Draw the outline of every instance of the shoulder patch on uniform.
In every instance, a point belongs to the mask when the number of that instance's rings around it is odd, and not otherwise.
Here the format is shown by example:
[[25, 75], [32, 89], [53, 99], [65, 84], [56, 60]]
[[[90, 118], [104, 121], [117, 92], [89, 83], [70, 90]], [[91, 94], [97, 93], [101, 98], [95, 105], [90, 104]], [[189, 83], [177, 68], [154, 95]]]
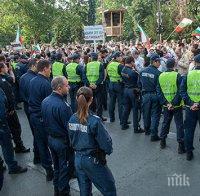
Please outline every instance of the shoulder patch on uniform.
[[100, 117], [96, 115], [92, 114], [94, 115], [91, 115], [99, 119]]
[[73, 123], [69, 123], [69, 129], [75, 131], [79, 131], [87, 133], [87, 126], [81, 124]]
[[142, 72], [142, 76], [145, 77], [154, 78], [155, 77], [154, 74], [146, 73]]

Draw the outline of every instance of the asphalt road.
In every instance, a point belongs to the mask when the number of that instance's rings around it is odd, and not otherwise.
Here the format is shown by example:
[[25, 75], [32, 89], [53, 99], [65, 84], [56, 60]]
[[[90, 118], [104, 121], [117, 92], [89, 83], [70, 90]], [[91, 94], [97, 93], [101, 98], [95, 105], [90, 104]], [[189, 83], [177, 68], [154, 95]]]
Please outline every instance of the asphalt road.
[[[174, 123], [171, 126], [171, 132], [167, 140], [167, 148], [163, 150], [160, 149], [159, 142], [154, 143], [150, 142], [150, 137], [143, 134], [134, 134], [132, 126], [127, 130], [123, 131], [120, 129], [119, 122], [112, 123], [106, 122], [106, 126], [113, 139], [113, 145], [114, 151], [110, 157], [108, 157], [108, 164], [112, 171], [116, 181], [117, 195], [122, 196], [199, 196], [200, 179], [199, 175], [200, 169], [200, 160], [199, 127], [197, 127], [195, 138], [195, 143], [194, 160], [190, 162], [186, 161], [185, 154], [180, 156], [177, 152], [176, 131]], [[28, 166], [28, 173], [17, 175], [10, 175], [5, 172], [5, 179], [3, 188], [0, 194], [2, 196], [53, 196], [53, 186], [51, 182], [47, 183], [45, 180], [44, 170], [39, 166], [32, 165], [33, 153], [16, 155], [16, 158], [20, 164]], [[21, 109], [18, 113], [21, 123], [23, 131], [23, 138], [25, 145], [32, 148], [32, 135], [26, 118], [24, 113]], [[71, 192], [74, 196], [79, 195], [77, 183], [76, 181], [71, 181]], [[94, 195], [101, 195], [94, 187], [93, 191]], [[179, 175], [178, 179], [172, 176], [174, 175]], [[104, 116], [108, 116], [106, 112]]]

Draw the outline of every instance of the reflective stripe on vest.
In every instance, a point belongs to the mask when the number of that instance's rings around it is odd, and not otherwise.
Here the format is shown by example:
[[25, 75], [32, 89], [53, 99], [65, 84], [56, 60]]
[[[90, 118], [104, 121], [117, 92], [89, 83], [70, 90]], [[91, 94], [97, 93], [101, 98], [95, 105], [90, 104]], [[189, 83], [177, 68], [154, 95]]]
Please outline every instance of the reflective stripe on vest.
[[76, 72], [77, 66], [80, 64], [76, 63], [72, 62], [73, 63], [69, 63], [66, 67], [66, 69], [68, 80], [69, 82], [73, 83], [77, 82], [81, 82], [81, 79], [80, 74], [79, 76]]
[[161, 75], [159, 77], [159, 83], [164, 96], [169, 103], [171, 103], [173, 100], [177, 92], [177, 77], [178, 73], [173, 71], [174, 72], [165, 72], [161, 73]]
[[192, 101], [196, 103], [200, 102], [200, 70], [191, 70], [193, 71], [189, 71], [187, 78], [187, 91], [188, 95]]
[[112, 82], [121, 82], [122, 80], [122, 79], [118, 72], [118, 66], [121, 64], [117, 62], [110, 62], [112, 63], [108, 64], [107, 68], [107, 72], [110, 80]]
[[93, 61], [89, 63], [86, 65], [86, 75], [89, 82], [90, 83], [92, 84], [93, 83], [94, 85], [99, 78], [100, 66], [100, 62], [96, 61]]
[[63, 76], [63, 72], [62, 72], [64, 64], [60, 62], [54, 62], [52, 66], [52, 73], [53, 77], [59, 76]]

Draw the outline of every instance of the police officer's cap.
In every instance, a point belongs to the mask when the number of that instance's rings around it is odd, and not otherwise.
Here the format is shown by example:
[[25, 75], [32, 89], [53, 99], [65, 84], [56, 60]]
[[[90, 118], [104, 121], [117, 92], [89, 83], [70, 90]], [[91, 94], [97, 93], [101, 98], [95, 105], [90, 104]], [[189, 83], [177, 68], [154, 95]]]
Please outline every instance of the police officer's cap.
[[199, 54], [195, 56], [194, 59], [195, 62], [200, 63], [200, 54]]
[[166, 67], [169, 68], [173, 68], [175, 64], [175, 59], [173, 58], [169, 58], [166, 62]]
[[77, 53], [75, 53], [70, 56], [69, 57], [70, 59], [75, 60], [80, 58], [80, 55]]
[[160, 61], [160, 56], [157, 54], [155, 53], [151, 55], [150, 58], [151, 61]]
[[62, 54], [60, 53], [56, 53], [56, 59], [60, 60], [62, 58]]
[[117, 51], [113, 53], [112, 58], [114, 58], [114, 59], [121, 56], [121, 52]]
[[88, 55], [93, 59], [98, 59], [98, 54], [94, 52], [92, 52]]

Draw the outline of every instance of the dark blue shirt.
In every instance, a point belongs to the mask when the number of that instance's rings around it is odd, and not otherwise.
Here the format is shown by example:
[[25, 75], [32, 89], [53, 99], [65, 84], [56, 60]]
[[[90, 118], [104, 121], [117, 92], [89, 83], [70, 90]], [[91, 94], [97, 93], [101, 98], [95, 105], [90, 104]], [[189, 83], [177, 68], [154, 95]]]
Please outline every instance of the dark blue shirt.
[[85, 124], [81, 124], [78, 119], [77, 114], [75, 114], [70, 118], [69, 123], [69, 135], [72, 146], [76, 152], [77, 151], [78, 151], [86, 155], [88, 155], [95, 151], [95, 150], [99, 149], [103, 150], [106, 154], [111, 154], [113, 150], [112, 147], [112, 140], [102, 122], [100, 118], [94, 115], [90, 114], [89, 115], [87, 119], [87, 123]]
[[130, 67], [126, 66], [122, 69], [121, 76], [122, 74], [122, 80], [125, 85], [125, 87], [130, 88], [138, 88], [139, 78], [139, 74], [134, 70]]
[[29, 109], [30, 113], [34, 113], [37, 114], [40, 118], [41, 114], [41, 105], [43, 100], [52, 93], [51, 85], [49, 79], [46, 77], [40, 74], [37, 75], [37, 76], [33, 78], [30, 82], [29, 95], [30, 95], [29, 100]]
[[31, 70], [28, 70], [26, 74], [25, 72], [25, 74], [21, 76], [19, 85], [20, 91], [20, 95], [23, 101], [23, 102], [28, 103], [29, 99], [29, 94], [30, 82], [33, 78], [37, 76], [37, 73]]
[[[177, 76], [177, 91], [175, 96], [171, 103], [174, 106], [179, 106], [181, 102], [182, 99], [180, 95], [180, 87], [182, 79], [181, 75], [179, 73]], [[157, 89], [157, 93], [159, 100], [160, 104], [163, 105], [167, 105], [168, 103], [167, 99], [165, 98], [159, 83], [158, 81]], [[174, 70], [168, 70], [165, 72], [170, 72]]]
[[55, 92], [51, 92], [53, 93], [43, 100], [42, 105], [42, 116], [46, 127], [50, 135], [54, 135], [54, 136], [66, 138], [68, 139], [68, 122], [70, 118], [72, 115], [72, 111], [69, 105], [64, 97]]
[[159, 76], [161, 73], [155, 66], [151, 65], [150, 66], [144, 69], [141, 73], [141, 78], [142, 92], [156, 92], [156, 88], [158, 83], [158, 80]]
[[6, 96], [3, 90], [0, 88], [0, 129], [1, 127], [6, 121], [6, 111], [7, 113], [6, 107], [7, 101]]
[[24, 63], [20, 62], [16, 64], [16, 67], [14, 71], [16, 78], [17, 82], [19, 80], [21, 76], [27, 72], [28, 68], [28, 67], [27, 63]]
[[[190, 98], [187, 92], [187, 76], [183, 76], [180, 88], [180, 93], [182, 97], [182, 98], [184, 101], [185, 105], [192, 106], [194, 103]], [[200, 70], [200, 65], [199, 67], [195, 67], [194, 69], [196, 70]]]

